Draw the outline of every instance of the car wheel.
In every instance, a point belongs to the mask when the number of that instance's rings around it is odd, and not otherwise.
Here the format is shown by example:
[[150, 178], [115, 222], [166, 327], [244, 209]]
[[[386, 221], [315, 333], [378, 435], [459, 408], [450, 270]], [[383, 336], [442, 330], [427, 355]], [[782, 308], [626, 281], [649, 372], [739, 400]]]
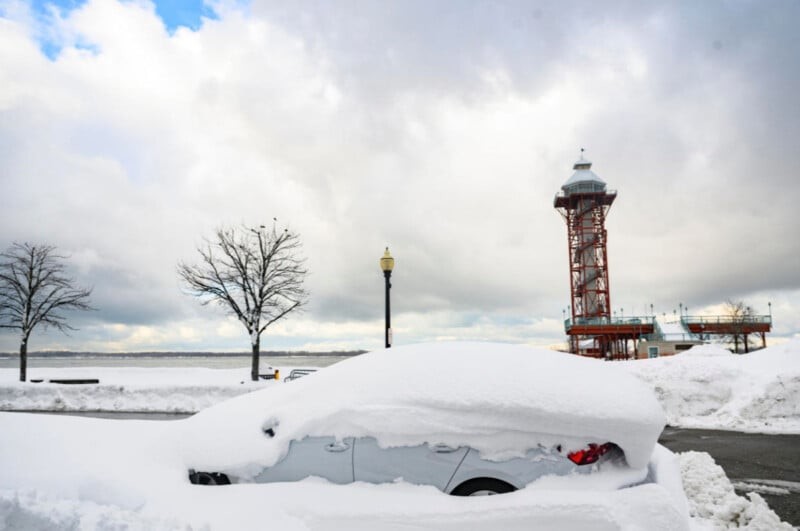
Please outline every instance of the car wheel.
[[190, 482], [194, 484], [203, 485], [230, 485], [230, 480], [226, 475], [221, 473], [195, 472], [190, 474]]
[[476, 478], [467, 481], [459, 485], [451, 491], [451, 495], [460, 496], [479, 496], [500, 494], [512, 492], [517, 490], [513, 485], [501, 480], [493, 478]]

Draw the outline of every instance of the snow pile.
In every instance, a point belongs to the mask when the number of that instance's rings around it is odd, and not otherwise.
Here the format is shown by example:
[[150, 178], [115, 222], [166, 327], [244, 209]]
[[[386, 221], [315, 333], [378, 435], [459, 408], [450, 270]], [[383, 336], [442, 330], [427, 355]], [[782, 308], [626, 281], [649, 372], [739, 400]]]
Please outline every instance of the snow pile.
[[[228, 472], [245, 479], [279, 460], [291, 441], [307, 436], [374, 437], [383, 447], [441, 443], [452, 446], [470, 446], [489, 459], [506, 459], [522, 455], [538, 444], [551, 448], [560, 444], [565, 452], [583, 448], [589, 443], [614, 442], [624, 450], [628, 462], [634, 469], [646, 466], [665, 421], [661, 408], [647, 387], [614, 364], [528, 347], [487, 343], [434, 343], [373, 352], [344, 361], [294, 382], [236, 398], [187, 418], [187, 439], [200, 441], [187, 464], [190, 468]], [[262, 430], [273, 427], [276, 436], [267, 438]]]
[[[512, 494], [482, 498], [460, 498], [448, 496], [431, 487], [418, 487], [406, 483], [334, 485], [314, 477], [297, 483], [208, 487], [190, 485], [180, 464], [182, 449], [196, 443], [179, 437], [182, 422], [122, 421], [0, 413], [0, 500], [0, 530], [25, 531], [32, 529], [61, 529], [260, 530], [266, 527], [288, 531], [355, 529], [363, 531], [420, 529], [488, 531], [537, 529], [686, 531], [686, 519], [661, 486], [652, 484], [616, 491], [570, 489], [568, 484], [559, 489], [542, 490], [534, 485]], [[724, 473], [707, 454], [691, 452], [677, 456], [692, 517], [691, 528], [696, 531], [747, 529], [754, 531], [789, 530], [756, 494], [745, 498], [737, 496]], [[653, 458], [658, 469], [675, 457], [657, 446]], [[664, 475], [676, 473], [663, 468]]]
[[732, 484], [721, 467], [717, 465], [709, 454], [701, 452], [687, 452], [678, 455], [680, 463], [684, 487], [689, 503], [689, 510], [697, 529], [719, 530], [742, 529], [753, 531], [793, 531], [793, 526], [780, 520], [759, 494], [752, 492], [748, 493], [747, 498], [736, 495]]
[[114, 529], [178, 531], [186, 530], [187, 524], [173, 517], [146, 517], [134, 511], [115, 506], [104, 505], [89, 501], [62, 499], [53, 499], [34, 490], [25, 490], [20, 492], [0, 489], [0, 529], [11, 531], [84, 529], [109, 530]]
[[595, 493], [578, 491], [542, 492], [524, 490], [502, 496], [463, 498], [447, 496], [431, 487], [420, 487], [402, 483], [379, 485], [357, 484], [342, 486], [311, 478], [297, 483], [236, 486], [216, 488], [170, 484], [169, 489], [155, 488], [152, 497], [140, 507], [132, 509], [80, 499], [52, 497], [37, 491], [19, 492], [0, 490], [0, 528], [9, 531], [28, 531], [32, 529], [81, 529], [182, 530], [193, 529], [209, 531], [278, 529], [282, 531], [336, 531], [344, 529], [360, 531], [387, 530], [391, 531], [420, 530], [520, 531], [532, 529], [557, 529], [561, 531], [639, 531], [645, 521], [649, 531], [688, 531], [688, 521], [664, 501], [665, 494], [655, 484], [617, 491]]
[[683, 353], [670, 357], [622, 362], [622, 366], [651, 386], [665, 411], [670, 425], [684, 427], [784, 433], [800, 433], [800, 340], [796, 339], [790, 342], [743, 355], [734, 355], [721, 347], [710, 345], [697, 346]]
[[[181, 439], [177, 436], [175, 423], [160, 421], [121, 421], [61, 416], [3, 413], [0, 418], [0, 489], [35, 490], [45, 487], [49, 495], [69, 499], [81, 499], [133, 509], [139, 506], [149, 497], [149, 483], [172, 482], [184, 479], [186, 472], [180, 457]], [[139, 482], [125, 481], [126, 477], [139, 478]]]

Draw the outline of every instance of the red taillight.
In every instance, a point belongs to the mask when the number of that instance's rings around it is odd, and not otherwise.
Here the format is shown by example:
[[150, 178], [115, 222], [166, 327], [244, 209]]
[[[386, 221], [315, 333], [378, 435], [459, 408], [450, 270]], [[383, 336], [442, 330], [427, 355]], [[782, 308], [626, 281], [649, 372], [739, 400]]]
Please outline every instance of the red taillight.
[[612, 447], [612, 443], [606, 443], [602, 445], [598, 445], [594, 443], [590, 443], [587, 448], [571, 452], [567, 456], [571, 461], [577, 465], [584, 465], [596, 463], [600, 457], [609, 451]]

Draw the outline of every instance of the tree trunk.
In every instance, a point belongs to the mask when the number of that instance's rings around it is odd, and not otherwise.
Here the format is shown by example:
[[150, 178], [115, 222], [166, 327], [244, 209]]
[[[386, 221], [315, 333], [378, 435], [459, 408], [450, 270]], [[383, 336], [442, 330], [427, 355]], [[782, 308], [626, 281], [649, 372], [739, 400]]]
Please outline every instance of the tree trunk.
[[20, 345], [20, 382], [26, 382], [27, 366], [27, 338], [23, 338], [23, 339]]
[[252, 381], [257, 381], [259, 377], [260, 357], [260, 338], [257, 338], [252, 344], [252, 360], [251, 377]]

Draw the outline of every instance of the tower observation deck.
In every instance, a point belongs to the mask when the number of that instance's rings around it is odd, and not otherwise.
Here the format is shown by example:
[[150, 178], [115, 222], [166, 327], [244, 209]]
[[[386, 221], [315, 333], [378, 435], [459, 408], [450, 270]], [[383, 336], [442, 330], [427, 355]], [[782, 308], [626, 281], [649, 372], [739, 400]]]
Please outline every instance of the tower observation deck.
[[637, 341], [641, 335], [653, 333], [653, 319], [649, 317], [611, 318], [611, 309], [607, 247], [606, 216], [617, 195], [616, 191], [608, 190], [605, 182], [591, 170], [592, 163], [582, 157], [573, 165], [574, 173], [564, 184], [554, 199], [554, 206], [564, 218], [567, 226], [571, 307], [570, 318], [565, 321], [565, 330], [569, 338], [570, 352], [597, 357], [628, 358], [628, 340]]

